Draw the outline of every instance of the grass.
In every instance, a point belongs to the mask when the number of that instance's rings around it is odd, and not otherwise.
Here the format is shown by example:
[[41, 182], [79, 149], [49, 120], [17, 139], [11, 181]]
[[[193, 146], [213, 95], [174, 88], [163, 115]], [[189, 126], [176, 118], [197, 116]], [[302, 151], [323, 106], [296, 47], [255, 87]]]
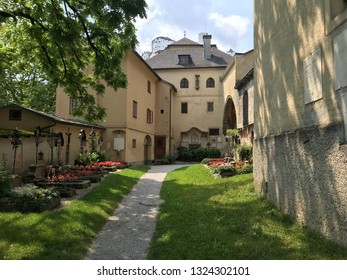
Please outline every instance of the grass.
[[25, 214], [15, 213], [0, 213], [0, 260], [9, 259], [20, 260], [24, 259], [37, 260], [45, 260], [43, 259], [56, 260], [83, 259], [95, 236], [101, 229], [110, 215], [124, 196], [129, 193], [132, 187], [144, 173], [148, 170], [147, 167], [140, 167], [133, 169], [128, 169], [108, 175], [101, 183], [82, 198], [74, 201], [69, 205], [58, 210], [49, 212]]
[[155, 233], [149, 252], [149, 259], [240, 259], [268, 260], [315, 259], [347, 259], [347, 251], [329, 241], [320, 235], [309, 231], [302, 226], [281, 213], [267, 200], [259, 198], [253, 190], [253, 179], [252, 174], [238, 175], [230, 178], [214, 179], [206, 168], [201, 165], [196, 165], [177, 170], [169, 174], [164, 181], [161, 195], [165, 202], [162, 206]]

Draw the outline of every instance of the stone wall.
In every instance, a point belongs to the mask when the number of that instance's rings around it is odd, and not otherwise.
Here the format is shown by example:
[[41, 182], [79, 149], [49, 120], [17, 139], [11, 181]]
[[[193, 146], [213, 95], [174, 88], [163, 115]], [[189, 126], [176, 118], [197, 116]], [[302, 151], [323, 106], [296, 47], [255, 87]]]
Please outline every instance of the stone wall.
[[335, 123], [324, 128], [316, 127], [301, 129], [290, 132], [254, 139], [254, 166], [255, 188], [258, 193], [274, 202], [278, 208], [314, 231], [319, 232], [340, 244], [347, 246], [347, 144], [343, 144], [343, 123]]

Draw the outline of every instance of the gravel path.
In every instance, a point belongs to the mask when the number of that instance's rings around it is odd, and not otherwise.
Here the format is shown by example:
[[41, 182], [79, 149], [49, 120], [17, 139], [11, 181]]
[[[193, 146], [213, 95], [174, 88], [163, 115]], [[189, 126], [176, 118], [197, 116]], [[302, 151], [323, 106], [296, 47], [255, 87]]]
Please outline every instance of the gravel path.
[[85, 259], [88, 260], [134, 260], [136, 259], [143, 260], [147, 258], [147, 252], [155, 227], [156, 217], [159, 211], [159, 205], [164, 202], [160, 197], [160, 191], [162, 183], [167, 173], [188, 165], [160, 165], [156, 166], [152, 166], [148, 173], [142, 176], [138, 183], [134, 186], [130, 194], [126, 196], [115, 211], [110, 217], [109, 220], [97, 236]]

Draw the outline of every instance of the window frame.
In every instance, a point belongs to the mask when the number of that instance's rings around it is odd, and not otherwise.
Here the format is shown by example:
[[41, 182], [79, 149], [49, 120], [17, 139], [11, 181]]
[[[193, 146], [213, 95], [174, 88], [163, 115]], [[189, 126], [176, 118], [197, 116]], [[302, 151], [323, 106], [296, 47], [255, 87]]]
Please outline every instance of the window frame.
[[207, 112], [209, 113], [214, 112], [214, 102], [207, 102]]
[[180, 82], [180, 88], [189, 88], [189, 80], [186, 78], [182, 78]]
[[133, 104], [132, 113], [133, 118], [136, 118], [137, 120], [137, 101], [133, 100]]
[[346, 7], [342, 12], [338, 14], [333, 18], [332, 19], [331, 8], [331, 0], [325, 0], [325, 29], [326, 35], [327, 35], [333, 31], [339, 26], [343, 23], [347, 21], [347, 5]]
[[151, 82], [149, 79], [147, 82], [147, 92], [151, 94], [152, 90], [151, 92]]
[[191, 59], [190, 55], [178, 55], [179, 62], [177, 63], [180, 65], [187, 65], [191, 64]]
[[206, 81], [206, 88], [215, 88], [215, 80], [211, 77], [209, 77]]
[[147, 123], [149, 124], [153, 123], [153, 111], [148, 108], [147, 109]]
[[78, 107], [79, 100], [76, 98], [74, 98], [70, 97], [69, 112], [71, 114], [74, 112], [72, 111]]
[[188, 114], [188, 102], [181, 102], [181, 114]]
[[[220, 128], [209, 128], [209, 136], [220, 136]], [[218, 135], [217, 133], [218, 130]]]
[[18, 109], [10, 109], [9, 112], [9, 120], [12, 121], [21, 121], [22, 119], [22, 110]]

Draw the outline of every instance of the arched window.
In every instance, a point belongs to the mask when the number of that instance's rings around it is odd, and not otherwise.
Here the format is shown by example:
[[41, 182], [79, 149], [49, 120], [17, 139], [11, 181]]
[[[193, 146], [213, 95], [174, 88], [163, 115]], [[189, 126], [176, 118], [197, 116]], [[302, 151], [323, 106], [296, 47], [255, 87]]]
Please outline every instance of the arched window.
[[208, 78], [206, 82], [206, 88], [214, 88], [215, 86], [215, 82], [213, 78]]
[[189, 88], [189, 81], [185, 78], [183, 78], [180, 83], [180, 88]]

